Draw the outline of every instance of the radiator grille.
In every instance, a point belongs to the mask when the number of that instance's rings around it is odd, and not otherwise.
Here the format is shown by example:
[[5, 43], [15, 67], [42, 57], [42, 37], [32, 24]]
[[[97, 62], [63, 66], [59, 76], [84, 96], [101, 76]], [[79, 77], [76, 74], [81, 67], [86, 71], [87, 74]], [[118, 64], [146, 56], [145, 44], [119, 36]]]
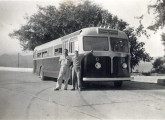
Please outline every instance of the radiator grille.
[[109, 57], [107, 57], [105, 58], [106, 62], [106, 68], [105, 66], [106, 70], [106, 75], [111, 75], [111, 61]]

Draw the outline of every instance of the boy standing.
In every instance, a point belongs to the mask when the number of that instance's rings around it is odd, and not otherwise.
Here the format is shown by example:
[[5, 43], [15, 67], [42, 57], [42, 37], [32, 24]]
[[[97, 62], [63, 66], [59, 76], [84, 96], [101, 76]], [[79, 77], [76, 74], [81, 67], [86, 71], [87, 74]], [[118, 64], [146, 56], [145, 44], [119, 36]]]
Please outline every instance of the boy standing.
[[[72, 59], [73, 63], [72, 74], [72, 82], [73, 86], [72, 90], [75, 90], [76, 84], [77, 82], [77, 86], [80, 91], [82, 90], [82, 86], [81, 83], [82, 85], [80, 77], [81, 73], [80, 64], [79, 55], [78, 51], [75, 51], [75, 54], [73, 58]], [[78, 79], [75, 79], [75, 75], [77, 78]]]

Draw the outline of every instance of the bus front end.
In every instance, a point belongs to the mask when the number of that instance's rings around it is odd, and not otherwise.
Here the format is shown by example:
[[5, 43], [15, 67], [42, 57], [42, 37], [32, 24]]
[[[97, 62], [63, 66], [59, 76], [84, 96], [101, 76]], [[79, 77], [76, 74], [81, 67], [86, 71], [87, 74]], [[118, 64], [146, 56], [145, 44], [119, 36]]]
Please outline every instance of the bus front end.
[[85, 52], [89, 51], [94, 51], [84, 56], [81, 61], [82, 75], [82, 81], [85, 82], [98, 81], [96, 82], [110, 81], [114, 82], [114, 85], [118, 87], [121, 86], [123, 81], [127, 81], [131, 80], [130, 73], [131, 70], [130, 65], [130, 56], [129, 43], [127, 37], [124, 38], [116, 36], [117, 37], [111, 36], [84, 36], [83, 39], [83, 49]]
[[92, 55], [92, 53], [84, 57], [82, 61], [82, 67], [83, 81], [115, 81], [126, 80], [130, 80], [129, 62], [129, 57], [128, 55], [124, 57], [114, 57], [112, 58], [108, 56], [97, 56], [97, 53], [94, 52]]

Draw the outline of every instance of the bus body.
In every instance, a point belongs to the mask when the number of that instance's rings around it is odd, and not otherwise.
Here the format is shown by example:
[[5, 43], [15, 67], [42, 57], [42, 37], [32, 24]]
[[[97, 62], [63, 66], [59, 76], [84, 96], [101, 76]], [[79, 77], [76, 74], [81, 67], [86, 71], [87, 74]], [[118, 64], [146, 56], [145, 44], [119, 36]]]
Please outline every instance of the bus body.
[[[46, 76], [48, 77], [52, 77], [56, 78], [58, 77], [59, 69], [60, 69], [59, 58], [62, 53], [63, 49], [68, 49], [69, 53], [69, 56], [73, 56], [75, 50], [78, 50], [79, 52], [81, 67], [81, 77], [82, 83], [85, 82], [98, 81], [102, 82], [103, 81], [113, 81], [115, 84], [115, 86], [121, 86], [122, 82], [122, 81], [126, 81], [131, 80], [130, 74], [131, 70], [130, 65], [130, 48], [128, 39], [125, 33], [121, 31], [113, 29], [102, 28], [96, 27], [88, 27], [90, 28], [85, 28], [60, 38], [36, 47], [34, 50], [34, 57], [33, 61], [34, 63], [34, 67], [33, 72], [38, 73], [41, 77], [43, 80]], [[87, 54], [88, 55], [85, 54], [92, 50], [93, 50], [93, 53]]]

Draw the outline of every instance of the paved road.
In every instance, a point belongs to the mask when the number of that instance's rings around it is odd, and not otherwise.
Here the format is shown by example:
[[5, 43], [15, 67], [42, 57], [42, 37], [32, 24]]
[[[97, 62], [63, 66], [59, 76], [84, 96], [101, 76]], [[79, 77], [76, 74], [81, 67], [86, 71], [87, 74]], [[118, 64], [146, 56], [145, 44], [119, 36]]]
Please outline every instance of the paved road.
[[[16, 119], [25, 120], [34, 119], [38, 120], [55, 119], [165, 119], [165, 86], [158, 85], [155, 83], [146, 82], [142, 82], [142, 79], [145, 80], [145, 77], [141, 77], [141, 82], [135, 81], [129, 82], [124, 83], [122, 88], [114, 88], [113, 84], [111, 83], [97, 84], [99, 83], [91, 84], [82, 92], [66, 90], [68, 91], [61, 90], [59, 91], [53, 91], [56, 82], [52, 80], [41, 81], [37, 75], [31, 73], [25, 72], [14, 72], [0, 71], [0, 120], [11, 120]], [[71, 89], [71, 86], [68, 87]]]

